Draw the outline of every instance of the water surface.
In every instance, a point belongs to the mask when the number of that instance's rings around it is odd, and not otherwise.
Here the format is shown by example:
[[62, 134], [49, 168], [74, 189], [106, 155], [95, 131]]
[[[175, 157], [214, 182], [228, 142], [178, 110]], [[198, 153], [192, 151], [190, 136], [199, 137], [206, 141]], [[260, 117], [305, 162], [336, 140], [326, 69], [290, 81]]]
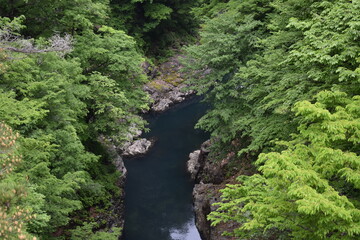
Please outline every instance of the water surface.
[[197, 121], [205, 112], [207, 107], [197, 99], [192, 99], [175, 107], [168, 111], [159, 115], [152, 115], [149, 120], [151, 131], [144, 136], [148, 138], [154, 137], [157, 139], [155, 145], [146, 155], [142, 157], [125, 160], [125, 164], [128, 170], [128, 174], [125, 189], [126, 194], [125, 199], [125, 215], [124, 240], [199, 240], [201, 239], [195, 226], [192, 199], [192, 191], [193, 185], [185, 168], [189, 153], [198, 148], [202, 142], [208, 138], [207, 134], [199, 130], [195, 130], [194, 126]]

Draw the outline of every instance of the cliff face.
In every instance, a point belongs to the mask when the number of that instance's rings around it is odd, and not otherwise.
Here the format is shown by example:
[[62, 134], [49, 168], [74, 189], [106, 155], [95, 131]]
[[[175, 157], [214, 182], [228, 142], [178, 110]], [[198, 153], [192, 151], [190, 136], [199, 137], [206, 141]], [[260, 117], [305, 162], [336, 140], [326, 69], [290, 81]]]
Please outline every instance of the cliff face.
[[[127, 171], [122, 158], [116, 146], [108, 139], [104, 136], [100, 136], [98, 139], [99, 143], [101, 144], [108, 154], [117, 170], [122, 174], [117, 181], [116, 184], [119, 189], [124, 189], [125, 180], [126, 180]], [[123, 229], [124, 223], [124, 193], [119, 197], [113, 197], [111, 200], [112, 203], [110, 208], [105, 215], [102, 216], [103, 219], [106, 220], [108, 228], [119, 227]]]
[[207, 219], [207, 215], [215, 208], [212, 204], [216, 202], [221, 198], [218, 190], [222, 188], [221, 185], [225, 175], [220, 163], [214, 163], [208, 160], [210, 141], [207, 141], [202, 144], [201, 149], [195, 151], [189, 155], [189, 160], [187, 166], [193, 180], [195, 180], [195, 185], [193, 191], [194, 209], [195, 213], [196, 225], [203, 240], [221, 240], [232, 239], [221, 236], [221, 231], [219, 231], [218, 227], [211, 227], [210, 223]]
[[[207, 219], [207, 215], [217, 207], [212, 204], [221, 201], [221, 193], [218, 191], [222, 189], [228, 184], [238, 183], [235, 178], [241, 174], [253, 174], [254, 169], [250, 163], [244, 159], [240, 164], [236, 158], [235, 153], [231, 151], [220, 160], [214, 160], [209, 155], [211, 142], [208, 140], [202, 144], [201, 149], [190, 154], [188, 164], [188, 170], [195, 181], [195, 185], [193, 191], [193, 196], [196, 225], [203, 240], [232, 240], [236, 238], [228, 236], [222, 236], [223, 231], [230, 231], [239, 226], [235, 223], [222, 223], [212, 227]], [[239, 168], [233, 167], [231, 168], [232, 165], [239, 165]], [[229, 174], [230, 170], [234, 174]]]

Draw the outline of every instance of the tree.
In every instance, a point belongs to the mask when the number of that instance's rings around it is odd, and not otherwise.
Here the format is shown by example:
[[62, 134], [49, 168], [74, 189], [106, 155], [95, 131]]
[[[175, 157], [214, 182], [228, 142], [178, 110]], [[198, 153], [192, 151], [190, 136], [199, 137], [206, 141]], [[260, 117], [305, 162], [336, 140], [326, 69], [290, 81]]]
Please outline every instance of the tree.
[[21, 161], [21, 156], [18, 155], [16, 149], [17, 149], [16, 142], [20, 134], [14, 134], [11, 128], [2, 122], [0, 124], [0, 237], [3, 239], [30, 239], [34, 240], [38, 239], [27, 232], [27, 227], [26, 225], [34, 216], [21, 204], [27, 196], [27, 192], [26, 185], [17, 180], [13, 172], [16, 167]]
[[81, 240], [85, 239], [94, 240], [101, 240], [106, 239], [111, 240], [115, 240], [119, 239], [120, 232], [120, 228], [115, 228], [114, 227], [113, 232], [102, 232], [104, 231], [94, 233], [92, 228], [96, 227], [96, 224], [92, 223], [84, 223], [84, 225], [73, 230], [72, 231], [72, 240]]
[[56, 34], [49, 38], [46, 44], [48, 46], [43, 46], [40, 48], [34, 45], [34, 39], [25, 39], [18, 34], [19, 31], [25, 27], [21, 23], [25, 20], [24, 16], [20, 16], [11, 20], [11, 22], [9, 18], [0, 18], [0, 48], [2, 51], [24, 53], [29, 54], [47, 52], [59, 52], [63, 53], [63, 54], [72, 50], [72, 38], [68, 33], [63, 37], [57, 34]]
[[185, 40], [191, 38], [195, 33], [195, 28], [197, 27], [197, 23], [190, 9], [198, 4], [198, 1], [180, 0], [167, 1], [165, 0], [137, 0], [133, 1], [125, 0], [112, 0], [111, 5], [113, 18], [113, 25], [118, 29], [126, 30], [129, 35], [133, 36], [148, 55], [157, 55], [164, 52], [164, 49], [178, 45]]
[[55, 1], [57, 2], [46, 0], [23, 0], [12, 2], [0, 0], [1, 6], [5, 6], [0, 11], [0, 15], [12, 18], [22, 15], [26, 17], [24, 24], [28, 27], [23, 31], [24, 35], [35, 37], [43, 36], [48, 38], [54, 34], [54, 32], [62, 33], [66, 32], [73, 35], [87, 29], [91, 29], [96, 25], [101, 25], [105, 23], [105, 20], [109, 11], [108, 4], [108, 0], [93, 0]]
[[[239, 2], [237, 1], [230, 1], [226, 4], [222, 3], [212, 7], [218, 11], [210, 18], [205, 19], [200, 35], [201, 39], [199, 44], [190, 46], [185, 49], [187, 53], [187, 71], [190, 76], [190, 83], [199, 94], [205, 94], [207, 99], [212, 105], [212, 109], [204, 116], [200, 120], [197, 126], [211, 132], [213, 138], [218, 140], [217, 144], [226, 144], [235, 138], [242, 136], [246, 139], [247, 131], [255, 121], [259, 124], [263, 123], [262, 119], [255, 118], [252, 114], [253, 104], [247, 100], [244, 91], [246, 82], [239, 79], [236, 74], [252, 59], [263, 51], [265, 47], [258, 43], [261, 39], [265, 38], [269, 35], [267, 27], [268, 20], [268, 16], [273, 10], [270, 1], [266, 1], [251, 0]], [[274, 121], [282, 121], [283, 119], [274, 116]], [[273, 129], [267, 133], [271, 134], [279, 129]], [[258, 90], [252, 86], [253, 91]], [[254, 147], [252, 150], [259, 150]], [[264, 125], [258, 128], [264, 128]]]
[[359, 1], [279, 1], [247, 1], [240, 2], [230, 1], [225, 5], [224, 10], [205, 22], [201, 35], [200, 44], [188, 47], [190, 71], [194, 73], [190, 82], [201, 93], [206, 93], [213, 105], [213, 109], [199, 121], [198, 126], [212, 132], [213, 137], [225, 146], [236, 137], [249, 144], [238, 153], [251, 153], [256, 156], [260, 151], [269, 151], [274, 147], [273, 139], [289, 139], [289, 133], [296, 131], [297, 117], [290, 111], [296, 102], [304, 100], [313, 100], [315, 95], [322, 90], [340, 90], [352, 94], [357, 94], [359, 90], [358, 59], [354, 53], [359, 51], [358, 34], [355, 26], [359, 21], [358, 11]]
[[[85, 32], [83, 36], [78, 36], [77, 41], [76, 48], [72, 55], [79, 57], [83, 73], [86, 77], [86, 83], [90, 88], [90, 92], [89, 97], [86, 101], [88, 110], [87, 119], [89, 125], [89, 129], [93, 136], [99, 136], [99, 134], [105, 134], [120, 142], [125, 140], [130, 126], [134, 124], [139, 128], [144, 127], [145, 122], [136, 114], [148, 108], [149, 99], [147, 94], [142, 90], [142, 86], [147, 80], [140, 67], [141, 64], [144, 60], [136, 48], [136, 43], [133, 38], [127, 35], [122, 31], [116, 30], [110, 27], [102, 26], [96, 34], [92, 31]], [[92, 45], [87, 44], [91, 41]]]
[[313, 104], [307, 101], [296, 103], [294, 110], [301, 118], [301, 123], [298, 128], [299, 132], [291, 142], [281, 142], [287, 149], [280, 153], [274, 152], [260, 155], [256, 163], [261, 174], [256, 174], [250, 177], [240, 177], [241, 184], [229, 185], [223, 190], [222, 201], [216, 211], [211, 213], [208, 217], [215, 225], [222, 221], [236, 221], [242, 225], [232, 233], [236, 236], [250, 238], [257, 236], [266, 236], [279, 234], [276, 239], [357, 239], [360, 235], [360, 220], [359, 197], [358, 191], [360, 187], [360, 150], [359, 146], [360, 138], [360, 96], [348, 97], [345, 93], [324, 91], [317, 95], [317, 102]]
[[[46, 39], [41, 37], [25, 41], [19, 32], [22, 28], [21, 18], [13, 20], [1, 18], [1, 53], [2, 62], [0, 76], [0, 108], [1, 120], [5, 121], [22, 134], [20, 150], [25, 161], [17, 170], [16, 181], [22, 178], [29, 179], [26, 184], [28, 197], [20, 204], [38, 216], [27, 223], [28, 231], [45, 239], [53, 238], [52, 234], [60, 229], [67, 229], [75, 214], [81, 216], [81, 221], [87, 221], [87, 208], [97, 206], [105, 209], [109, 207], [111, 198], [120, 194], [116, 184], [121, 173], [117, 173], [110, 160], [93, 154], [96, 150], [86, 145], [95, 142], [100, 134], [106, 134], [121, 142], [128, 134], [130, 125], [136, 124], [140, 128], [146, 123], [136, 114], [147, 106], [147, 94], [140, 89], [146, 79], [141, 70], [140, 64], [143, 60], [136, 48], [134, 40], [123, 32], [104, 26], [92, 30], [91, 27], [76, 30], [76, 43], [72, 47], [72, 37]], [[60, 51], [59, 45], [74, 48], [73, 53]], [[29, 33], [36, 32], [27, 21]], [[93, 235], [99, 238], [107, 233], [100, 233]], [[96, 229], [105, 228], [105, 224], [100, 224]], [[46, 30], [41, 35], [47, 36]], [[100, 173], [106, 176], [96, 176]]]

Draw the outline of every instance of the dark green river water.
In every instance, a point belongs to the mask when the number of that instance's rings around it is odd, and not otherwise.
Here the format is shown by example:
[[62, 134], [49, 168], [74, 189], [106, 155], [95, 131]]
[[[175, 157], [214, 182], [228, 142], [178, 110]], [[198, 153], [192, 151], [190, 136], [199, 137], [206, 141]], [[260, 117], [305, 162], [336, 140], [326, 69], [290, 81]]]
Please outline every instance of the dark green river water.
[[151, 131], [144, 136], [148, 138], [154, 137], [157, 139], [155, 145], [146, 155], [142, 157], [125, 160], [125, 164], [128, 170], [128, 174], [125, 189], [126, 194], [125, 199], [125, 215], [124, 240], [199, 240], [201, 239], [194, 223], [194, 215], [192, 201], [192, 192], [193, 184], [185, 168], [189, 153], [199, 148], [200, 144], [208, 138], [208, 135], [201, 131], [193, 129], [198, 119], [205, 113], [207, 106], [196, 99], [192, 99], [162, 114], [151, 116], [149, 119]]

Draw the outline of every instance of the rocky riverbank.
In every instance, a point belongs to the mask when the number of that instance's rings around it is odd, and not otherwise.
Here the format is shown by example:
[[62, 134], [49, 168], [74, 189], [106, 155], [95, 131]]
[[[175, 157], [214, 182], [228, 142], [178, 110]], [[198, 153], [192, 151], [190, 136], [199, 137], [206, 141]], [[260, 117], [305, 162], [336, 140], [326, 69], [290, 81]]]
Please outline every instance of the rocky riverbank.
[[195, 93], [195, 91], [187, 89], [188, 85], [184, 83], [185, 77], [181, 70], [183, 67], [179, 60], [181, 57], [181, 55], [176, 55], [153, 69], [150, 68], [149, 64], [144, 64], [143, 68], [145, 72], [151, 79], [149, 83], [144, 86], [144, 90], [149, 93], [152, 100], [150, 110], [154, 112], [161, 112], [165, 111], [170, 108], [174, 104], [182, 102]]
[[221, 236], [221, 229], [218, 227], [211, 227], [210, 223], [207, 219], [207, 215], [214, 209], [213, 203], [219, 201], [220, 197], [218, 190], [222, 188], [221, 184], [224, 179], [224, 172], [221, 165], [213, 163], [208, 160], [210, 141], [208, 140], [202, 144], [200, 149], [195, 151], [189, 155], [189, 159], [187, 163], [187, 167], [190, 174], [195, 183], [193, 191], [193, 196], [196, 225], [203, 240], [226, 240], [231, 238]]
[[[127, 173], [122, 156], [120, 155], [116, 145], [113, 144], [112, 141], [104, 136], [100, 136], [98, 139], [99, 142], [106, 151], [108, 155], [112, 160], [113, 163], [116, 168], [121, 174], [119, 178], [116, 183], [117, 187], [120, 189], [124, 189], [125, 182]], [[111, 208], [107, 211], [111, 214], [106, 214], [102, 217], [107, 223], [107, 227], [111, 229], [114, 227], [118, 227], [122, 229], [124, 225], [124, 194], [121, 194], [120, 198], [116, 197], [111, 199]]]
[[[193, 196], [194, 206], [196, 225], [203, 240], [231, 240], [235, 238], [227, 236], [222, 236], [223, 231], [231, 231], [238, 226], [234, 223], [223, 223], [212, 227], [206, 216], [217, 208], [213, 204], [221, 200], [221, 194], [219, 190], [224, 188], [228, 184], [232, 184], [236, 183], [236, 177], [241, 174], [253, 174], [253, 167], [245, 160], [242, 164], [236, 163], [240, 167], [235, 169], [231, 164], [237, 161], [235, 153], [231, 151], [219, 159], [216, 160], [209, 156], [211, 142], [208, 140], [202, 144], [200, 149], [195, 151], [189, 155], [189, 159], [187, 163], [187, 169], [195, 183], [193, 191]], [[226, 174], [231, 171], [238, 173], [236, 174]]]
[[[187, 89], [188, 85], [184, 82], [186, 77], [180, 72], [183, 67], [179, 60], [183, 56], [179, 55], [176, 55], [158, 66], [153, 68], [147, 63], [143, 63], [144, 72], [151, 80], [148, 84], [144, 85], [144, 90], [148, 92], [152, 101], [149, 107], [150, 111], [160, 113], [165, 111], [176, 104], [182, 102], [195, 94], [195, 91]], [[146, 153], [153, 145], [155, 141], [152, 139], [138, 138], [141, 136], [142, 132], [135, 127], [137, 126], [132, 126], [129, 132], [133, 132], [127, 136], [128, 141], [121, 146], [116, 148], [121, 156], [130, 157], [141, 155]]]
[[[150, 111], [160, 113], [165, 111], [177, 103], [179, 103], [187, 99], [195, 93], [193, 90], [184, 90], [188, 87], [184, 82], [184, 76], [180, 73], [182, 66], [179, 61], [179, 55], [171, 58], [157, 67], [150, 69], [150, 65], [145, 63], [143, 65], [144, 71], [151, 80], [149, 83], [144, 86], [144, 90], [148, 92], [152, 100], [150, 107]], [[150, 139], [141, 138], [142, 131], [135, 126], [131, 126], [129, 129], [129, 133], [126, 137], [128, 140], [124, 143], [120, 145], [116, 144], [112, 139], [107, 138], [104, 136], [100, 136], [98, 140], [107, 152], [116, 168], [121, 174], [120, 178], [118, 180], [117, 185], [120, 189], [124, 189], [124, 185], [126, 180], [127, 170], [124, 164], [123, 157], [132, 157], [144, 154], [152, 147], [155, 142], [155, 139]], [[112, 213], [102, 217], [107, 221], [108, 228], [117, 227], [123, 228], [124, 224], [124, 205], [123, 203], [124, 197], [123, 193], [120, 199], [112, 199], [112, 206], [110, 210], [108, 210]]]
[[[152, 101], [149, 107], [150, 111], [160, 113], [165, 111], [176, 104], [184, 101], [195, 94], [195, 91], [187, 89], [188, 85], [184, 83], [185, 77], [181, 72], [182, 66], [179, 60], [182, 56], [180, 55], [176, 55], [165, 62], [154, 68], [153, 68], [147, 63], [143, 64], [144, 73], [146, 73], [151, 80], [148, 84], [144, 85], [144, 90], [148, 92]], [[136, 129], [136, 125], [130, 129], [133, 134], [129, 134], [127, 142], [117, 149], [122, 156], [131, 157], [145, 154], [153, 145], [155, 141], [152, 139], [139, 138], [142, 133], [140, 130]]]

